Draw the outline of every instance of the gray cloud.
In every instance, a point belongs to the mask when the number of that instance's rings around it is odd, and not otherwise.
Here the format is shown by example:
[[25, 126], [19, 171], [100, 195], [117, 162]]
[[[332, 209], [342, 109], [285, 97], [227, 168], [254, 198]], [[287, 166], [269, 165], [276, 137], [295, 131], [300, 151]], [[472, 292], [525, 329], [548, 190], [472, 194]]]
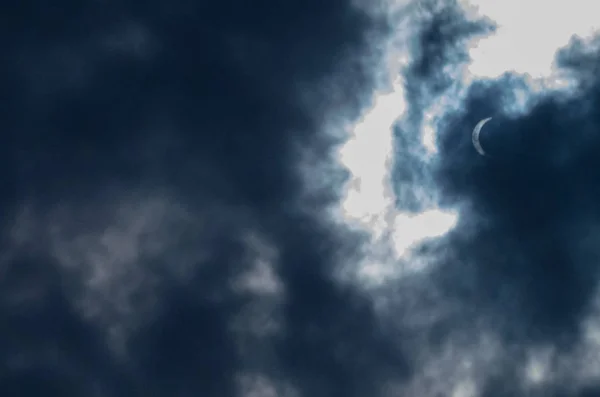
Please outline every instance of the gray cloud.
[[[427, 2], [410, 18], [409, 65], [398, 71], [406, 80], [407, 115], [395, 128], [394, 180], [399, 209], [422, 210], [421, 190], [439, 196], [442, 207], [461, 207], [459, 225], [445, 237], [422, 244], [414, 258], [433, 258], [434, 265], [371, 293], [336, 278], [341, 268], [364, 257], [365, 236], [335, 223], [323, 214], [339, 199], [344, 174], [332, 161], [332, 152], [340, 138], [323, 132], [324, 120], [356, 117], [376, 83], [374, 68], [382, 54], [381, 43], [394, 31], [392, 23], [338, 0], [326, 2], [192, 4], [187, 2], [64, 5], [60, 14], [33, 3], [11, 11], [11, 37], [2, 74], [8, 100], [1, 112], [5, 142], [0, 148], [3, 214], [0, 265], [0, 356], [0, 390], [21, 391], [21, 395], [152, 396], [371, 396], [448, 395], [454, 390], [481, 390], [484, 396], [518, 395], [595, 396], [593, 355], [596, 351], [597, 293], [598, 143], [600, 86], [596, 78], [598, 51], [594, 41], [574, 40], [556, 56], [558, 64], [579, 84], [570, 90], [536, 94], [518, 113], [511, 108], [518, 90], [528, 91], [522, 76], [508, 73], [496, 79], [477, 81], [456, 99], [453, 110], [436, 120], [439, 151], [434, 161], [426, 161], [417, 128], [425, 118], [425, 110], [450, 94], [458, 72], [468, 60], [467, 41], [494, 32], [494, 22], [469, 18], [454, 2]], [[494, 157], [481, 159], [470, 145], [471, 126], [492, 113], [483, 144]], [[323, 177], [306, 180], [306, 158]], [[536, 383], [545, 364], [551, 379]]]

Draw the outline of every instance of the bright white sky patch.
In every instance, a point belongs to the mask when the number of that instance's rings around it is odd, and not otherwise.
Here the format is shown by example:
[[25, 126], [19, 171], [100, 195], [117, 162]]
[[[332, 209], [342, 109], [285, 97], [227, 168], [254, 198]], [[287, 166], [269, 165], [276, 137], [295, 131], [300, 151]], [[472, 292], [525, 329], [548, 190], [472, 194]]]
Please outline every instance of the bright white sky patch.
[[469, 68], [470, 72], [477, 76], [486, 77], [496, 77], [507, 71], [514, 71], [518, 73], [527, 73], [534, 77], [550, 77], [553, 72], [553, 64], [555, 53], [559, 47], [565, 46], [573, 35], [588, 37], [600, 26], [598, 16], [599, 5], [597, 1], [589, 0], [576, 0], [544, 2], [537, 0], [507, 0], [500, 2], [493, 0], [478, 0], [466, 2], [477, 7], [480, 15], [489, 16], [499, 25], [496, 34], [482, 40], [469, 52], [473, 60]]
[[401, 92], [395, 91], [391, 93], [377, 95], [373, 107], [353, 128], [352, 137], [340, 150], [339, 159], [352, 172], [352, 177], [347, 195], [342, 205], [345, 213], [349, 219], [357, 220], [370, 228], [376, 235], [380, 235], [385, 227], [382, 223], [382, 217], [389, 206], [393, 204], [389, 174], [391, 163], [393, 146], [392, 133], [392, 126], [404, 109], [404, 99]]
[[397, 214], [393, 228], [393, 236], [394, 246], [398, 257], [402, 257], [408, 249], [412, 247], [417, 242], [429, 238], [442, 236], [455, 226], [457, 219], [455, 214], [444, 212], [440, 210], [428, 210], [417, 215]]

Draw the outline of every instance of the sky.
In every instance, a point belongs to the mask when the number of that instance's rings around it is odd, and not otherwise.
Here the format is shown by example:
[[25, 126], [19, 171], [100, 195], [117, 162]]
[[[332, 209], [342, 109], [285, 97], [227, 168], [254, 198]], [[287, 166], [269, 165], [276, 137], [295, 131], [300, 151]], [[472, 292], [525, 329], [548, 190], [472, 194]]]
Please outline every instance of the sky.
[[[600, 28], [592, 1], [389, 0], [145, 2], [111, 1], [60, 2], [60, 7], [32, 0], [4, 10], [1, 120], [4, 144], [0, 146], [0, 390], [3, 395], [35, 396], [402, 397], [600, 396], [600, 156]], [[477, 121], [491, 116], [480, 137], [487, 156], [477, 154], [470, 134]]]

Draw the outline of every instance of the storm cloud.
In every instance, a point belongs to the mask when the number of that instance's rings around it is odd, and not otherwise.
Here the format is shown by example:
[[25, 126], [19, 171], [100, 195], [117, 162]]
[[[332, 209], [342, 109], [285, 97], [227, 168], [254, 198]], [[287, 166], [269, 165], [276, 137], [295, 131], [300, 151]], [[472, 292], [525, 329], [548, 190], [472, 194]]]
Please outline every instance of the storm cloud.
[[[597, 39], [573, 36], [554, 54], [555, 66], [568, 85], [540, 88], [535, 79], [514, 69], [487, 77], [465, 77], [474, 58], [473, 44], [502, 32], [502, 24], [460, 2], [365, 3], [334, 0], [326, 2], [240, 2], [62, 3], [58, 9], [33, 1], [6, 11], [4, 45], [1, 167], [0, 344], [0, 390], [8, 395], [163, 396], [408, 396], [597, 395], [600, 370], [597, 365], [599, 217], [600, 82], [596, 79], [600, 57]], [[470, 132], [477, 121], [493, 115], [480, 139], [491, 157], [480, 157], [471, 145]]]
[[[333, 139], [318, 132], [324, 106], [355, 114], [362, 92], [373, 84], [362, 58], [369, 53], [369, 41], [386, 31], [386, 25], [344, 1], [326, 3], [149, 3], [142, 7], [120, 3], [63, 4], [60, 12], [36, 2], [11, 11], [10, 40], [3, 72], [10, 100], [3, 110], [3, 204], [8, 215], [4, 219], [3, 316], [1, 389], [13, 392], [82, 395], [278, 395], [285, 392], [315, 395], [358, 395], [373, 393], [379, 380], [404, 374], [408, 370], [401, 352], [390, 349], [365, 298], [331, 278], [341, 248], [351, 257], [361, 236], [338, 232], [319, 214], [333, 197], [327, 191], [303, 200], [302, 155], [314, 151], [324, 163]], [[326, 81], [344, 67], [344, 84]]]

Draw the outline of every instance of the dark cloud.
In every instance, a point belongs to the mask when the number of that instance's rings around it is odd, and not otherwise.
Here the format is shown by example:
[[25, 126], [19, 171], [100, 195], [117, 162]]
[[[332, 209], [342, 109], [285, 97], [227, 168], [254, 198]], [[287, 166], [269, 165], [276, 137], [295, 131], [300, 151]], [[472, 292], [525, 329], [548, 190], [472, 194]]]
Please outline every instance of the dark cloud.
[[2, 318], [4, 325], [1, 332], [2, 340], [0, 346], [2, 357], [2, 365], [0, 369], [0, 382], [2, 389], [8, 394], [31, 395], [39, 393], [47, 393], [51, 395], [89, 395], [98, 392], [114, 394], [121, 377], [119, 370], [111, 362], [111, 358], [99, 337], [97, 330], [85, 323], [73, 308], [63, 290], [65, 283], [56, 270], [56, 265], [46, 258], [30, 254], [21, 254], [2, 265]]
[[456, 81], [456, 71], [469, 60], [467, 44], [469, 40], [491, 34], [496, 26], [488, 19], [468, 19], [462, 9], [453, 1], [426, 0], [419, 3], [420, 14], [410, 20], [409, 24], [414, 32], [408, 39], [412, 60], [402, 72], [406, 80], [405, 90], [408, 108], [404, 121], [396, 126], [395, 137], [396, 154], [394, 172], [397, 207], [411, 211], [420, 211], [423, 205], [419, 196], [414, 194], [415, 189], [404, 189], [405, 186], [429, 185], [431, 171], [423, 159], [424, 153], [419, 127], [423, 121], [424, 110], [433, 105], [435, 100], [442, 96]]
[[[495, 29], [495, 25], [487, 19], [469, 19], [455, 1], [446, 2], [435, 0], [420, 1], [421, 17], [414, 22], [417, 26], [411, 49], [414, 57], [408, 69], [409, 85], [409, 90], [414, 95], [439, 95], [452, 85], [453, 79], [449, 68], [455, 68], [465, 63], [469, 60], [467, 49], [467, 40], [477, 37], [491, 34]], [[415, 104], [415, 98], [411, 100], [411, 104]]]
[[[449, 196], [470, 200], [482, 224], [477, 240], [468, 242], [462, 249], [473, 250], [470, 255], [485, 257], [487, 265], [478, 269], [482, 278], [479, 282], [483, 289], [490, 291], [505, 285], [512, 289], [518, 306], [507, 312], [508, 317], [517, 316], [511, 323], [530, 326], [528, 333], [550, 337], [575, 329], [594, 291], [596, 279], [595, 249], [584, 242], [596, 221], [597, 174], [594, 154], [598, 144], [598, 126], [594, 112], [598, 94], [591, 90], [582, 96], [570, 99], [561, 98], [559, 94], [542, 97], [525, 115], [497, 118], [487, 143], [494, 158], [480, 158], [469, 146], [469, 132], [486, 107], [484, 95], [478, 95], [477, 100], [466, 101], [474, 107], [467, 107], [459, 122], [453, 123], [444, 140], [443, 147], [450, 155], [444, 158], [440, 173], [440, 182], [446, 189]], [[499, 309], [512, 306], [507, 302], [497, 302]], [[582, 111], [589, 100], [593, 104], [588, 112]], [[511, 79], [503, 79], [494, 84], [505, 84]], [[453, 151], [458, 144], [461, 149]]]
[[[600, 118], [597, 42], [575, 39], [557, 55], [557, 62], [578, 84], [570, 91], [538, 95], [523, 113], [510, 110], [517, 92], [528, 89], [522, 76], [509, 73], [493, 80], [474, 82], [454, 110], [437, 120], [439, 152], [434, 161], [425, 161], [416, 127], [424, 120], [424, 111], [450, 92], [458, 72], [468, 61], [467, 43], [494, 31], [491, 20], [469, 18], [454, 2], [423, 2], [418, 15], [407, 24], [413, 31], [407, 42], [412, 61], [402, 72], [406, 80], [407, 117], [396, 128], [395, 179], [399, 207], [416, 212], [424, 207], [416, 187], [438, 191], [443, 207], [461, 206], [460, 221], [455, 229], [441, 241], [425, 243], [423, 256], [443, 251], [431, 273], [409, 276], [393, 286], [384, 300], [391, 308], [373, 310], [373, 299], [333, 275], [361, 259], [364, 236], [333, 224], [324, 213], [339, 195], [344, 172], [329, 163], [336, 138], [323, 132], [322, 120], [355, 117], [375, 84], [373, 66], [382, 54], [379, 41], [391, 32], [389, 24], [345, 2], [176, 2], [139, 5], [130, 2], [63, 3], [59, 8], [28, 2], [5, 12], [4, 59], [1, 67], [5, 100], [0, 110], [4, 141], [1, 147], [0, 392], [25, 395], [133, 396], [362, 396], [413, 395], [454, 376], [434, 371], [446, 365], [445, 353], [453, 360], [444, 371], [456, 370], [488, 331], [499, 337], [498, 360], [493, 365], [475, 364], [482, 395], [595, 395], [594, 385], [582, 390], [558, 380], [531, 390], [521, 384], [529, 350], [552, 345], [557, 353], [575, 354], [583, 337], [583, 320], [592, 308], [597, 286]], [[469, 132], [479, 119], [492, 115], [481, 140], [490, 157], [477, 156]], [[315, 187], [306, 181], [302, 161], [309, 158], [316, 171], [322, 165], [331, 175], [315, 176]]]
[[[408, 368], [400, 352], [389, 346], [389, 336], [381, 334], [366, 298], [333, 282], [332, 274], [340, 247], [352, 254], [351, 246], [320, 216], [318, 206], [306, 211], [299, 200], [306, 192], [298, 167], [302, 148], [326, 155], [332, 140], [317, 132], [324, 107], [336, 107], [338, 112], [355, 112], [372, 81], [363, 59], [369, 58], [371, 39], [385, 33], [386, 26], [343, 0], [324, 2], [192, 2], [148, 3], [143, 6], [125, 2], [62, 3], [55, 8], [31, 1], [6, 11], [5, 61], [2, 72], [7, 101], [1, 112], [3, 127], [2, 164], [3, 204], [12, 214], [29, 205], [34, 211], [29, 220], [5, 218], [5, 270], [18, 275], [6, 278], [3, 300], [2, 312], [0, 390], [27, 395], [178, 395], [232, 396], [237, 394], [240, 373], [254, 371], [276, 382], [286, 382], [305, 395], [374, 395], [379, 381], [404, 374]], [[248, 269], [248, 247], [241, 236], [251, 228], [275, 245], [279, 281], [284, 287], [284, 300], [276, 305], [283, 330], [270, 342], [261, 341], [273, 354], [261, 359], [243, 352], [231, 323], [253, 304], [263, 305], [259, 298], [234, 292], [231, 280]], [[36, 291], [27, 305], [14, 298], [28, 288]], [[149, 298], [156, 306], [147, 317], [139, 314]], [[121, 348], [111, 346], [113, 335], [126, 335]], [[136, 221], [152, 229], [137, 234]], [[99, 260], [117, 264], [111, 268], [97, 267]], [[324, 208], [328, 196], [313, 202]], [[168, 222], [183, 207], [185, 215]], [[323, 93], [321, 82], [333, 90]], [[163, 191], [172, 199], [165, 205]], [[184, 277], [176, 273], [187, 265]], [[326, 80], [342, 73], [340, 80]], [[176, 242], [164, 249], [167, 240]]]
[[[294, 235], [303, 237], [287, 249], [289, 257], [285, 258], [284, 280], [288, 281], [289, 302], [286, 306], [287, 333], [280, 348], [285, 371], [294, 379], [298, 379], [302, 391], [308, 395], [324, 396], [361, 395], [379, 392], [380, 387], [387, 381], [405, 378], [409, 369], [401, 350], [389, 341], [390, 336], [373, 326], [376, 320], [367, 301], [351, 289], [338, 287], [327, 275], [329, 264], [323, 260], [330, 255], [323, 253], [319, 255], [305, 253], [304, 244], [319, 246], [319, 240], [327, 237], [321, 232], [313, 230], [298, 230]], [[309, 269], [307, 263], [318, 265]]]
[[[509, 106], [516, 102], [515, 93], [525, 87], [523, 76], [507, 73], [497, 79], [477, 82], [470, 87], [458, 111], [444, 116], [438, 132], [440, 155], [435, 167], [436, 181], [445, 205], [467, 204], [459, 225], [449, 236], [452, 253], [434, 275], [436, 287], [445, 291], [446, 299], [458, 301], [472, 316], [469, 321], [485, 318], [507, 344], [525, 349], [549, 343], [561, 351], [569, 351], [582, 337], [582, 325], [593, 306], [598, 280], [598, 250], [596, 233], [598, 221], [599, 181], [597, 153], [600, 148], [600, 90], [595, 72], [600, 54], [590, 41], [573, 40], [568, 47], [557, 54], [558, 63], [580, 84], [572, 91], [549, 91], [537, 96], [529, 92], [534, 99], [524, 112], [517, 113]], [[425, 33], [440, 62], [427, 61], [422, 55], [411, 66], [425, 81], [415, 87], [438, 87], [446, 71], [459, 66], [464, 47], [457, 48], [452, 34], [438, 37]], [[491, 375], [485, 396], [517, 395], [521, 393], [518, 376], [510, 373], [497, 381]], [[480, 157], [471, 145], [471, 132], [477, 121], [489, 116], [495, 117], [485, 127], [482, 143], [491, 156]], [[477, 33], [474, 23], [455, 14], [451, 19], [456, 32]], [[433, 17], [423, 30], [434, 32], [448, 29], [442, 18]], [[427, 90], [425, 98], [431, 100], [445, 93], [442, 89]], [[525, 359], [511, 363], [511, 368], [524, 368]], [[441, 54], [457, 53], [456, 59]], [[463, 328], [458, 323], [448, 328]]]

